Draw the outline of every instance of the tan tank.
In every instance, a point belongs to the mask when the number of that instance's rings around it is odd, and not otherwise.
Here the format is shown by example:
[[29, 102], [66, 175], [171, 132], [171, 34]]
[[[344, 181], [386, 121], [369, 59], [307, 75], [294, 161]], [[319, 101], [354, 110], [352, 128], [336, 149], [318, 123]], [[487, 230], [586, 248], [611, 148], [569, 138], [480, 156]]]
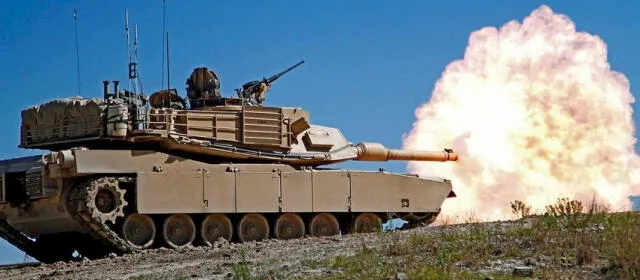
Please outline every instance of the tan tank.
[[450, 181], [438, 178], [422, 178], [413, 174], [395, 174], [383, 170], [367, 171], [331, 168], [326, 165], [352, 160], [367, 161], [456, 161], [458, 156], [452, 151], [413, 151], [391, 150], [378, 143], [350, 144], [338, 128], [317, 125], [310, 122], [310, 113], [301, 108], [264, 106], [265, 95], [273, 81], [302, 62], [267, 79], [247, 83], [237, 90], [237, 98], [220, 97], [220, 81], [216, 73], [206, 68], [196, 68], [187, 80], [187, 99], [180, 97], [175, 89], [156, 92], [147, 99], [144, 95], [119, 89], [116, 81], [110, 93], [110, 82], [105, 80], [103, 98], [71, 98], [54, 100], [22, 111], [21, 148], [45, 150], [43, 155], [9, 159], [0, 162], [0, 236], [43, 263], [71, 259], [75, 250], [83, 257], [95, 258], [158, 247], [211, 246], [220, 238], [240, 242], [270, 238], [286, 239], [373, 231], [390, 218], [398, 217], [407, 220], [411, 227], [432, 223], [445, 199], [454, 195]]

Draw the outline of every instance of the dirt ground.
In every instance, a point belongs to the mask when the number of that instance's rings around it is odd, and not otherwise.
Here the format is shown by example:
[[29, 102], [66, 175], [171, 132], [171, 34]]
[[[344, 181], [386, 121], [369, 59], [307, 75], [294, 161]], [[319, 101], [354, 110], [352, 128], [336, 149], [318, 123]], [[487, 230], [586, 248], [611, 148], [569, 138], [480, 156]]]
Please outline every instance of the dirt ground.
[[[424, 267], [441, 266], [442, 259], [432, 259], [427, 256], [421, 256], [422, 249], [414, 252], [407, 241], [413, 240], [422, 245], [436, 248], [449, 248], [452, 254], [469, 253], [463, 251], [477, 248], [489, 248], [493, 253], [525, 248], [522, 244], [523, 239], [513, 235], [514, 228], [531, 228], [530, 223], [516, 222], [495, 222], [489, 223], [434, 227], [426, 227], [401, 231], [320, 238], [308, 238], [286, 241], [271, 240], [240, 244], [222, 243], [213, 248], [197, 247], [179, 251], [159, 249], [137, 254], [112, 257], [100, 260], [89, 260], [0, 270], [0, 279], [250, 279], [306, 279], [311, 278], [362, 279], [374, 274], [376, 279], [409, 279], [408, 275], [424, 275], [411, 279], [439, 279], [438, 274], [401, 273], [402, 269], [414, 265], [406, 263], [409, 259], [418, 264], [419, 271], [426, 271]], [[551, 260], [547, 257], [523, 253], [519, 254], [504, 254], [499, 258], [471, 262], [467, 259], [449, 259], [456, 264], [447, 264], [448, 269], [472, 271], [471, 278], [462, 275], [453, 279], [510, 279], [517, 276], [526, 278], [544, 271], [553, 273], [548, 277], [536, 277], [548, 279], [605, 279], [600, 272], [607, 262], [597, 258], [588, 265], [579, 266]], [[374, 247], [385, 253], [379, 258], [362, 253]], [[366, 263], [348, 263], [355, 254], [373, 261]], [[450, 236], [461, 236], [471, 244], [462, 243], [453, 247], [446, 244], [458, 244]], [[355, 271], [350, 266], [362, 266], [365, 271]], [[482, 235], [475, 234], [479, 229], [483, 231]], [[445, 275], [451, 275], [451, 270], [446, 270]], [[474, 243], [484, 243], [478, 247]]]
[[270, 270], [283, 271], [286, 278], [303, 277], [323, 272], [303, 268], [302, 260], [318, 260], [323, 258], [352, 253], [360, 246], [362, 240], [368, 240], [375, 239], [375, 235], [364, 235], [362, 236], [341, 236], [326, 238], [306, 238], [288, 241], [269, 240], [261, 242], [254, 242], [239, 244], [220, 244], [214, 248], [198, 247], [176, 251], [162, 248], [141, 253], [89, 261], [58, 263], [33, 267], [26, 267], [0, 271], [0, 279], [185, 279], [234, 279], [232, 265], [243, 262], [256, 274]]

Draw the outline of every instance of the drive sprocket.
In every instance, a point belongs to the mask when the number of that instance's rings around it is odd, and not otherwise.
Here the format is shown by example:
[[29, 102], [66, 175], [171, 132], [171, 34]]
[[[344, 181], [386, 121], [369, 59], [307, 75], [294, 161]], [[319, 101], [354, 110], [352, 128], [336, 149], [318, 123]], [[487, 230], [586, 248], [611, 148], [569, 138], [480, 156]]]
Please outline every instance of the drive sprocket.
[[86, 205], [93, 218], [104, 222], [109, 221], [113, 224], [115, 224], [118, 217], [125, 217], [124, 209], [128, 204], [124, 196], [125, 196], [126, 190], [119, 187], [119, 183], [118, 179], [105, 177], [92, 180], [87, 185], [87, 196]]

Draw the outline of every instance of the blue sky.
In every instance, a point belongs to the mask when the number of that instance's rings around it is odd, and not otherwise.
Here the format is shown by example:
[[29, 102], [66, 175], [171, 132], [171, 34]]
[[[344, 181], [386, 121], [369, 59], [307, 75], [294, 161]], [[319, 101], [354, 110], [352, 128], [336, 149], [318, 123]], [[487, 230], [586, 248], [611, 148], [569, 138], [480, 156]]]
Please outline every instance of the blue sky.
[[[221, 78], [223, 96], [234, 96], [233, 89], [247, 81], [271, 75], [304, 58], [306, 63], [276, 82], [267, 96], [267, 105], [299, 106], [311, 111], [311, 122], [339, 127], [352, 142], [375, 141], [400, 148], [403, 134], [411, 130], [416, 106], [429, 100], [433, 85], [446, 65], [462, 56], [470, 33], [484, 26], [499, 26], [513, 19], [520, 20], [542, 4], [569, 16], [580, 30], [599, 35], [608, 45], [609, 60], [614, 70], [621, 71], [629, 78], [633, 93], [637, 91], [640, 75], [637, 52], [640, 47], [640, 20], [637, 16], [640, 1], [457, 1], [399, 1], [394, 3], [379, 1], [185, 1], [167, 0], [167, 30], [170, 36], [171, 84], [184, 95], [185, 80], [194, 67], [206, 66], [217, 72]], [[101, 96], [102, 80], [119, 80], [127, 84], [127, 48], [124, 33], [124, 10], [128, 8], [131, 26], [137, 22], [139, 31], [139, 66], [145, 91], [151, 93], [161, 87], [162, 69], [162, 1], [5, 1], [0, 4], [0, 100], [4, 107], [0, 129], [6, 133], [0, 140], [0, 159], [37, 153], [18, 149], [20, 110], [54, 98], [77, 95], [73, 10], [77, 8], [82, 96]], [[381, 167], [403, 173], [405, 165], [401, 162], [387, 163], [347, 163], [344, 167], [377, 169]], [[21, 261], [24, 255], [2, 241], [0, 245], [0, 263]]]

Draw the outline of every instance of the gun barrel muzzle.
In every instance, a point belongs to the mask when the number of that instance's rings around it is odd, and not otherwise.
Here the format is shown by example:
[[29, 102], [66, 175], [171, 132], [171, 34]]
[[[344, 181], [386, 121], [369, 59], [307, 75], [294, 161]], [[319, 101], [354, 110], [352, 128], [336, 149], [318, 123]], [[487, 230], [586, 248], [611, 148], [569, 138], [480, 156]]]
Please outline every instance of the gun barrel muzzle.
[[403, 150], [389, 149], [378, 143], [361, 143], [356, 146], [358, 153], [357, 160], [366, 161], [387, 161], [392, 160], [415, 161], [457, 161], [458, 155], [450, 149], [446, 149], [442, 151], [417, 151]]

